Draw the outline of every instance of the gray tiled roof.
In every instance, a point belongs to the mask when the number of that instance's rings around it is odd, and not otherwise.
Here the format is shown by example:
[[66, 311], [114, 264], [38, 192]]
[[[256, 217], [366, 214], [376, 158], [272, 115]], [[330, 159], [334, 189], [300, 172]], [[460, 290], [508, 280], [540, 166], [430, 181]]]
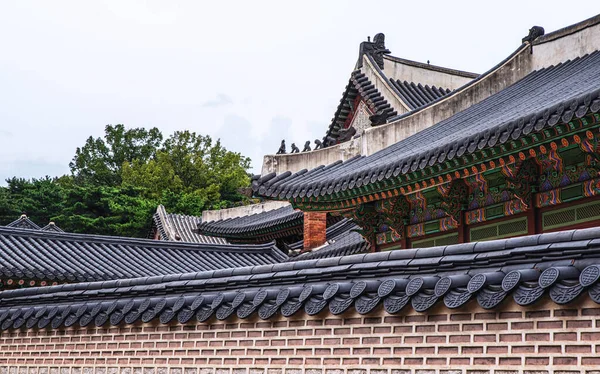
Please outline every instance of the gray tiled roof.
[[348, 161], [293, 174], [287, 172], [277, 176], [270, 174], [253, 181], [253, 189], [262, 196], [285, 199], [326, 195], [359, 187], [366, 184], [385, 180], [455, 158], [485, 148], [505, 143], [510, 139], [516, 139], [525, 134], [540, 132], [561, 122], [568, 122], [576, 116], [581, 117], [587, 113], [600, 111], [600, 52], [533, 72], [521, 80], [459, 113], [372, 155], [353, 158]]
[[165, 275], [170, 274], [269, 264], [285, 261], [287, 257], [271, 243], [263, 245], [234, 245], [200, 244], [90, 235], [0, 227], [0, 274], [5, 277], [13, 277], [44, 280], [79, 281], [93, 281]]
[[228, 244], [226, 239], [218, 237], [205, 236], [196, 232], [197, 226], [202, 221], [200, 217], [177, 214], [173, 214], [167, 213], [163, 205], [159, 205], [156, 212], [153, 216], [154, 224], [159, 234], [161, 240], [186, 242], [191, 243], [216, 244]]
[[24, 213], [18, 219], [7, 224], [6, 227], [10, 227], [35, 230], [40, 230], [41, 228], [27, 217]]
[[546, 297], [559, 304], [574, 302], [583, 294], [600, 304], [600, 228], [590, 228], [476, 243], [469, 243], [440, 247], [391, 251], [350, 256], [156, 277], [0, 291], [0, 322], [2, 329], [44, 327], [79, 326], [143, 322], [168, 323], [175, 320], [183, 324], [193, 319], [201, 322], [213, 317], [222, 320], [234, 315], [242, 319], [256, 314], [264, 320], [278, 314], [288, 317], [300, 311], [314, 315], [326, 310], [333, 314], [339, 314], [353, 307], [359, 314], [368, 314], [380, 305], [389, 313], [396, 313], [407, 307], [424, 313], [436, 305], [442, 304], [453, 310], [474, 299], [483, 309], [493, 309], [508, 299], [526, 307]]
[[426, 85], [424, 86], [419, 83], [410, 82], [390, 79], [393, 87], [396, 88], [404, 103], [408, 105], [411, 110], [417, 109], [434, 101], [450, 93], [452, 90]]
[[65, 232], [53, 222], [50, 222], [49, 224], [45, 226], [40, 229], [42, 231], [46, 231], [61, 232]]
[[[352, 220], [345, 218], [327, 228], [326, 233], [327, 245], [323, 248], [300, 254], [294, 257], [290, 257], [289, 261], [296, 261], [345, 256], [368, 252], [369, 250], [369, 245], [359, 233], [353, 230], [359, 229], [359, 226], [355, 224]], [[289, 246], [290, 248], [295, 250], [302, 249], [304, 242], [300, 241]]]
[[46, 231], [65, 232], [53, 222], [51, 222], [45, 226], [41, 227], [32, 221], [24, 214], [16, 220], [9, 223], [4, 227], [9, 227], [25, 229], [36, 230]]
[[245, 236], [252, 235], [259, 231], [276, 229], [282, 225], [293, 226], [302, 226], [304, 220], [302, 211], [296, 210], [290, 205], [276, 209], [244, 216], [202, 223], [198, 224], [198, 231], [206, 235], [230, 237]]

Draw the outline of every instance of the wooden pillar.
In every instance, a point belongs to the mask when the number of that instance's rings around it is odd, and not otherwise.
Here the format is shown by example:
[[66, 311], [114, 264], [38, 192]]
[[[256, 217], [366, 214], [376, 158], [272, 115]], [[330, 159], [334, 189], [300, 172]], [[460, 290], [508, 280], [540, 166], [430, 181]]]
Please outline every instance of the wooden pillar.
[[327, 212], [304, 212], [304, 247], [303, 252], [307, 252], [326, 243], [326, 224]]
[[539, 209], [534, 206], [536, 205], [532, 203], [530, 208], [527, 211], [528, 233], [530, 235], [538, 234], [542, 232], [541, 226], [541, 214], [539, 214]]
[[469, 233], [469, 229], [466, 223], [466, 212], [465, 210], [461, 210], [460, 215], [460, 219], [458, 223], [458, 243], [466, 243], [470, 241]]

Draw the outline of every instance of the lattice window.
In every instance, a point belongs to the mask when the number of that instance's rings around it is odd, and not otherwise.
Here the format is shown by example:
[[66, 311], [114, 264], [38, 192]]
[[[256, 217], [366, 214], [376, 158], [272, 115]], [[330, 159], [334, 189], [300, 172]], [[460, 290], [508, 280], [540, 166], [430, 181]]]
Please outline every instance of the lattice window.
[[423, 248], [449, 245], [458, 243], [458, 233], [449, 234], [427, 239], [417, 240], [412, 242], [411, 247], [414, 248]]
[[527, 234], [527, 218], [525, 217], [516, 219], [470, 229], [470, 237], [471, 241], [483, 241], [503, 238], [513, 236]]
[[595, 202], [593, 203], [589, 203], [576, 206], [548, 212], [542, 214], [542, 226], [543, 230], [546, 230], [568, 226], [600, 219], [600, 202]]

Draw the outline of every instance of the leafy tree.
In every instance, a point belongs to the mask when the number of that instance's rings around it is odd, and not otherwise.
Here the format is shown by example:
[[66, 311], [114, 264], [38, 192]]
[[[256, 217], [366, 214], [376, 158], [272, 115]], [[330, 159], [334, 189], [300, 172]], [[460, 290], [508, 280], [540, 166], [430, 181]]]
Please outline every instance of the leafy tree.
[[[145, 188], [153, 199], [168, 193], [172, 201], [176, 193], [180, 195], [181, 201], [171, 206], [177, 207], [174, 211], [190, 214], [198, 209], [217, 208], [231, 205], [246, 198], [237, 192], [240, 188], [248, 186], [250, 181], [246, 171], [250, 166], [250, 159], [222, 147], [219, 141], [213, 143], [211, 137], [198, 135], [193, 132], [184, 131], [176, 132], [166, 140], [163, 146], [152, 159], [146, 161], [135, 160], [131, 163], [125, 162], [122, 171], [123, 183]], [[191, 202], [189, 208], [184, 201]]]
[[94, 138], [90, 136], [83, 147], [77, 147], [75, 156], [69, 165], [73, 175], [80, 184], [90, 184], [100, 186], [119, 186], [121, 182], [121, 170], [123, 163], [135, 160], [146, 161], [150, 159], [161, 145], [163, 137], [160, 131], [156, 127], [149, 130], [142, 128], [125, 129], [124, 125], [120, 124], [114, 126], [106, 125], [104, 138]]
[[30, 219], [39, 224], [44, 225], [55, 219], [55, 217], [61, 213], [64, 207], [64, 203], [65, 191], [56, 178], [51, 178], [47, 176], [46, 178], [29, 180], [14, 177], [7, 180], [7, 187], [2, 189], [0, 193], [0, 216], [4, 224], [8, 223], [24, 213], [28, 215]]
[[0, 187], [0, 224], [5, 225], [9, 223], [19, 216], [21, 212], [18, 206], [18, 202], [14, 199], [8, 188], [4, 187]]
[[56, 218], [64, 230], [69, 232], [90, 233], [105, 235], [114, 235], [130, 237], [145, 237], [150, 229], [152, 216], [159, 202], [139, 196], [144, 193], [140, 188], [128, 187], [123, 188], [106, 186], [76, 186], [69, 190], [66, 196], [66, 204], [61, 215]]
[[250, 181], [247, 172], [250, 165], [250, 159], [224, 148], [219, 141], [214, 142], [210, 137], [187, 131], [176, 132], [163, 142], [163, 136], [158, 129], [127, 129], [122, 125], [107, 125], [103, 138], [88, 138], [84, 146], [77, 148], [75, 156], [70, 164], [71, 175], [54, 178], [31, 179], [13, 178], [7, 180], [7, 187], [0, 187], [0, 224], [6, 224], [25, 213], [35, 222], [42, 225], [54, 220], [63, 230], [70, 232], [138, 237], [145, 237], [150, 229], [153, 214], [159, 204], [163, 204], [170, 212], [201, 216], [202, 210], [228, 207], [246, 203], [248, 198], [239, 193], [240, 188], [248, 187]]

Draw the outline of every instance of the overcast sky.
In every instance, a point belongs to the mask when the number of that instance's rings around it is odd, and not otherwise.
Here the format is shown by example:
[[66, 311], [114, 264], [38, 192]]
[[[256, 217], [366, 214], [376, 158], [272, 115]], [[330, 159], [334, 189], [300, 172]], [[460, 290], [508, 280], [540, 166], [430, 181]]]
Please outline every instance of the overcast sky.
[[387, 46], [395, 56], [478, 73], [484, 72], [515, 50], [532, 25], [541, 25], [549, 32], [600, 13], [600, 1], [425, 1], [247, 1], [45, 1], [7, 0], [0, 3], [0, 181], [12, 176], [27, 177], [57, 176], [68, 173], [68, 164], [76, 149], [90, 135], [101, 136], [105, 125], [122, 123], [129, 127], [158, 127], [166, 136], [177, 130], [186, 129], [220, 138], [226, 147], [253, 158], [253, 172], [259, 172], [263, 154], [276, 152], [282, 138], [301, 147], [304, 141], [322, 137], [333, 115], [357, 58], [359, 43], [379, 32], [385, 33]]

